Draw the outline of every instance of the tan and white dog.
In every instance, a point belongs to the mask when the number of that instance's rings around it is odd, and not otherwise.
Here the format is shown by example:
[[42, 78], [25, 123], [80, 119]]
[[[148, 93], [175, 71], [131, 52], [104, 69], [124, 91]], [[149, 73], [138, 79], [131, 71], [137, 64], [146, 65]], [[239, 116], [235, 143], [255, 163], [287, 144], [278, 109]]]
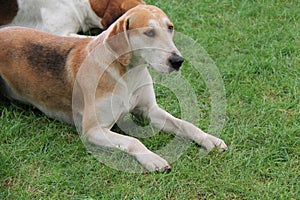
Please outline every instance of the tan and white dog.
[[62, 36], [67, 36], [74, 35], [80, 31], [86, 32], [91, 28], [96, 28], [107, 29], [114, 21], [128, 10], [133, 7], [140, 4], [144, 4], [143, 0], [10, 0], [8, 1], [0, 1], [0, 26], [18, 26], [27, 27], [48, 32], [54, 34]]
[[111, 128], [122, 115], [129, 112], [142, 114], [150, 119], [151, 124], [167, 132], [172, 132], [177, 135], [187, 137], [203, 147], [208, 151], [216, 147], [223, 151], [227, 149], [225, 143], [220, 139], [206, 133], [190, 123], [174, 117], [158, 106], [156, 102], [153, 86], [151, 77], [147, 68], [148, 64], [160, 73], [169, 73], [180, 68], [183, 61], [181, 54], [173, 43], [173, 25], [163, 11], [154, 6], [139, 5], [126, 13], [101, 34], [94, 38], [83, 38], [61, 37], [26, 28], [5, 28], [0, 30], [0, 88], [3, 94], [9, 98], [33, 105], [49, 116], [73, 124], [72, 101], [73, 86], [77, 85], [83, 97], [82, 104], [76, 112], [82, 119], [79, 123], [88, 141], [94, 145], [119, 148], [133, 156], [149, 171], [170, 169], [168, 162], [156, 154], [147, 149], [138, 139], [112, 132]]

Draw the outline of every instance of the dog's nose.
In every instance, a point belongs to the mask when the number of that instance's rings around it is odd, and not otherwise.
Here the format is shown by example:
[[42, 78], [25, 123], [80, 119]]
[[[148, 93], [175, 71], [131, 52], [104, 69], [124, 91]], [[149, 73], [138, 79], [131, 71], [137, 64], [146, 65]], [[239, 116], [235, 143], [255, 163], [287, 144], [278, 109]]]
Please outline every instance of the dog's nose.
[[170, 67], [171, 67], [178, 71], [184, 61], [184, 59], [179, 55], [175, 53], [172, 53], [168, 60], [170, 65]]

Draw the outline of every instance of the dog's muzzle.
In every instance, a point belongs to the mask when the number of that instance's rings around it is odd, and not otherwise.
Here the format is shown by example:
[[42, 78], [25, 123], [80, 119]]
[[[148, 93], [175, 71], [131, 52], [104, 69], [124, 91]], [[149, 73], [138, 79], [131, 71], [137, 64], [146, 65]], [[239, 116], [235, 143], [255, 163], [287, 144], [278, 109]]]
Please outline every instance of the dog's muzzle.
[[172, 68], [178, 71], [179, 70], [181, 66], [184, 61], [183, 57], [182, 57], [179, 55], [173, 52], [169, 58], [168, 61], [168, 65]]

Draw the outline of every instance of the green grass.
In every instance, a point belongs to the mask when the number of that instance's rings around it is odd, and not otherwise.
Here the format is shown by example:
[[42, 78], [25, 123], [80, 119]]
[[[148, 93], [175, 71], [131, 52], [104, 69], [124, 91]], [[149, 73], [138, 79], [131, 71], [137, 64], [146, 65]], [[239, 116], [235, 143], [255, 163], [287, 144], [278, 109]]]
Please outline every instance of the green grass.
[[[87, 152], [74, 128], [60, 122], [51, 120], [34, 109], [4, 102], [0, 103], [1, 118], [0, 127], [0, 199], [300, 199], [299, 173], [300, 135], [300, 22], [300, 3], [296, 1], [281, 1], [267, 0], [263, 1], [237, 0], [204, 1], [194, 0], [187, 1], [179, 0], [148, 0], [147, 3], [157, 5], [167, 13], [174, 23], [176, 30], [194, 39], [206, 50], [217, 65], [225, 85], [227, 105], [227, 119], [221, 136], [230, 148], [227, 152], [220, 154], [214, 151], [203, 157], [199, 156], [198, 146], [194, 144], [173, 164], [171, 173], [155, 173], [133, 174], [121, 172], [110, 168], [100, 163]], [[199, 104], [200, 127], [206, 130], [209, 124], [210, 105], [209, 94], [201, 77], [190, 72], [188, 68], [183, 68], [183, 74], [190, 74], [189, 79], [195, 89]], [[173, 97], [157, 86], [159, 103], [175, 115], [180, 112]], [[150, 148], [159, 148], [164, 139], [171, 139], [160, 134], [152, 140], [148, 139], [142, 141]]]

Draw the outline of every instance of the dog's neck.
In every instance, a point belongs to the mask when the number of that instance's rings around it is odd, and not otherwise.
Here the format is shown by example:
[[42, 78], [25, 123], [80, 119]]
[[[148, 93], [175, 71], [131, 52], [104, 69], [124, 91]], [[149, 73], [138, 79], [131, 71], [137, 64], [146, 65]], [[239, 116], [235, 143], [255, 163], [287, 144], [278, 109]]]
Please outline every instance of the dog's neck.
[[148, 64], [147, 63], [144, 58], [143, 59], [139, 53], [139, 50], [135, 50], [137, 51], [132, 52], [132, 56], [131, 61], [128, 67], [130, 69], [135, 68], [140, 66], [144, 66]]

